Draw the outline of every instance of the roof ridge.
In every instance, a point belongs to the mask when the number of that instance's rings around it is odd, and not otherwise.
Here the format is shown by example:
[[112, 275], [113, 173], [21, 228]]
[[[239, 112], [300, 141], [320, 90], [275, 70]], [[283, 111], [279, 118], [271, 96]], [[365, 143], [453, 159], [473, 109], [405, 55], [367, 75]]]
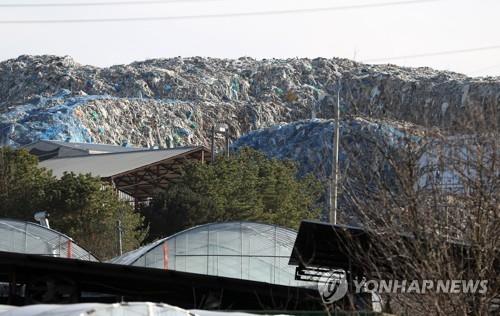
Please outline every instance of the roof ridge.
[[199, 145], [201, 146], [187, 146], [170, 148], [162, 149], [151, 149], [137, 150], [127, 151], [117, 152], [113, 152], [94, 154], [86, 154], [74, 156], [60, 157], [59, 157], [48, 159], [45, 161], [53, 160], [70, 159], [86, 157], [91, 157], [102, 156], [113, 155], [130, 154], [137, 153], [152, 152], [167, 151], [176, 150], [189, 149], [204, 148], [204, 146]]

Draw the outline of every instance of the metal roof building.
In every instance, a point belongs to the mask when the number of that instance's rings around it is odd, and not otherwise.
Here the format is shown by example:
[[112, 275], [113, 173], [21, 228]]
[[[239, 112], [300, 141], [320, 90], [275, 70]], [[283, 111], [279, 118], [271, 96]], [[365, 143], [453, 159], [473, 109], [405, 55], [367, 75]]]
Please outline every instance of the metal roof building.
[[[204, 147], [183, 147], [168, 149], [148, 150], [133, 150], [129, 151], [82, 155], [48, 159], [41, 162], [40, 166], [52, 171], [53, 175], [60, 178], [66, 173], [85, 174], [90, 174], [110, 183], [118, 190], [138, 200], [145, 199], [154, 196], [156, 192], [165, 189], [167, 185], [180, 175], [179, 169], [185, 163], [191, 161], [202, 161], [210, 160], [210, 151]], [[119, 146], [108, 146], [120, 148]]]
[[38, 156], [40, 161], [54, 158], [58, 158], [91, 155], [109, 153], [114, 153], [135, 151], [144, 150], [144, 148], [128, 147], [104, 144], [76, 143], [52, 140], [41, 140], [22, 147], [27, 150], [32, 154]]

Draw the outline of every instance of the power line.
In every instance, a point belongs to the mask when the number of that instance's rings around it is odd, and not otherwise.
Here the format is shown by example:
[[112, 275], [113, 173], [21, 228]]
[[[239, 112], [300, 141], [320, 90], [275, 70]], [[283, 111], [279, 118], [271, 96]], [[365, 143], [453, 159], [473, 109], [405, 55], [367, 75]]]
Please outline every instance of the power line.
[[500, 49], [500, 45], [493, 46], [489, 46], [474, 48], [463, 49], [446, 51], [426, 53], [410, 55], [379, 58], [363, 60], [363, 62], [376, 62], [389, 61], [405, 59], [413, 59], [426, 57], [439, 56], [456, 54], [472, 52], [480, 51], [493, 50]]
[[0, 4], [0, 7], [5, 8], [19, 8], [42, 7], [71, 7], [94, 6], [103, 6], [126, 5], [138, 5], [161, 4], [175, 3], [190, 2], [201, 2], [222, 1], [220, 0], [145, 0], [143, 1], [118, 1], [96, 2], [86, 2], [64, 3], [31, 3], [21, 4], [17, 3], [5, 4]]
[[411, 0], [409, 1], [396, 1], [379, 3], [356, 5], [350, 5], [318, 8], [300, 9], [294, 9], [270, 11], [241, 12], [235, 13], [228, 13], [201, 15], [185, 15], [177, 16], [155, 17], [136, 17], [114, 18], [73, 19], [43, 20], [0, 20], [0, 24], [49, 24], [72, 23], [87, 23], [110, 22], [130, 22], [153, 21], [182, 20], [204, 19], [258, 16], [284, 15], [302, 13], [311, 13], [335, 11], [346, 10], [372, 8], [376, 8], [394, 6], [407, 5], [421, 3], [438, 2], [443, 0]]

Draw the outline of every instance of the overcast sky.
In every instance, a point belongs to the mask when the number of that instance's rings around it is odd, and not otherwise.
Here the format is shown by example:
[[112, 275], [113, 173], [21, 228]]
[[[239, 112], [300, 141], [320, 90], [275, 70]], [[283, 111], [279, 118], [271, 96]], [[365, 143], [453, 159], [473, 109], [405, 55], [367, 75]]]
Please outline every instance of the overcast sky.
[[[190, 56], [202, 56], [236, 58], [242, 56], [258, 58], [315, 57], [342, 57], [361, 61], [387, 63], [410, 66], [425, 66], [464, 73], [474, 76], [500, 76], [500, 0], [441, 0], [420, 2], [404, 0], [189, 0], [156, 4], [124, 5], [61, 7], [5, 7], [6, 4], [101, 2], [112, 2], [121, 0], [0, 0], [0, 61], [24, 54], [45, 54], [70, 55], [79, 63], [106, 66], [159, 57]], [[1, 21], [24, 20], [57, 20], [184, 16], [279, 11], [314, 8], [330, 8], [321, 11], [266, 15], [178, 19], [174, 20], [39, 24], [6, 24]], [[413, 58], [407, 56], [422, 55], [462, 50], [474, 50], [460, 53], [451, 53]], [[383, 3], [392, 5], [376, 7]], [[359, 5], [364, 7], [345, 8]], [[399, 3], [409, 1], [408, 5]]]

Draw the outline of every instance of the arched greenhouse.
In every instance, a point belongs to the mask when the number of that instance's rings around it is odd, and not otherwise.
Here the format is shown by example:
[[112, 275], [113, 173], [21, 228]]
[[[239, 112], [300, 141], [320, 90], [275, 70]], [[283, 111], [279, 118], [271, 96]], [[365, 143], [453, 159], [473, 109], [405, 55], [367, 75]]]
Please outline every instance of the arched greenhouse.
[[32, 222], [27, 222], [9, 219], [0, 219], [0, 251], [12, 252], [69, 258], [92, 261], [98, 261], [93, 255], [78, 245], [69, 237], [59, 232]]
[[295, 268], [287, 264], [289, 260], [297, 233], [293, 230], [273, 225], [248, 222], [228, 222], [207, 224], [188, 229], [113, 259], [112, 263], [181, 271], [187, 272], [251, 280], [284, 285], [299, 286], [306, 283], [294, 280]]

